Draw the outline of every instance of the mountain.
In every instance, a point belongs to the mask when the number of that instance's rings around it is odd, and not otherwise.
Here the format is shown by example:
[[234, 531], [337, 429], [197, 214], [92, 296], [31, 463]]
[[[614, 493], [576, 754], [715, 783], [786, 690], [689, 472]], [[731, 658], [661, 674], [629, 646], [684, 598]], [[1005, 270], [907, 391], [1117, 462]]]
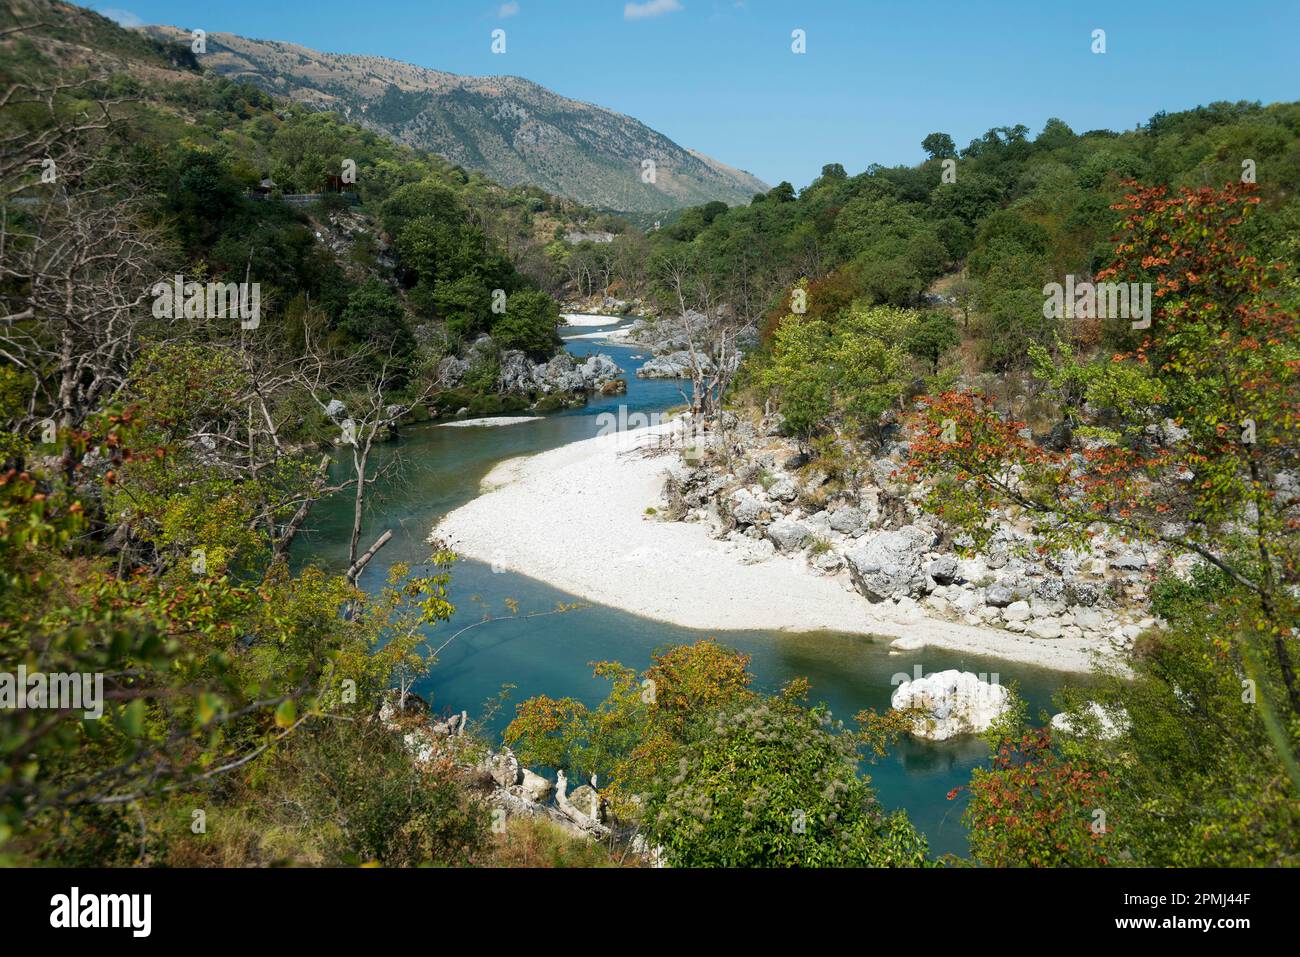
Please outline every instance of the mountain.
[[[323, 110], [330, 110], [415, 148], [431, 151], [506, 185], [532, 184], [591, 206], [620, 212], [657, 213], [717, 200], [737, 205], [770, 188], [756, 177], [681, 146], [633, 118], [601, 107], [563, 97], [531, 81], [511, 76], [474, 77], [433, 70], [380, 57], [324, 53], [291, 43], [250, 39], [227, 33], [208, 33], [201, 65], [229, 78], [250, 81], [271, 92]], [[189, 32], [174, 27], [152, 26], [142, 28], [154, 37], [189, 43]], [[643, 183], [643, 163], [648, 159], [655, 163], [655, 183]]]

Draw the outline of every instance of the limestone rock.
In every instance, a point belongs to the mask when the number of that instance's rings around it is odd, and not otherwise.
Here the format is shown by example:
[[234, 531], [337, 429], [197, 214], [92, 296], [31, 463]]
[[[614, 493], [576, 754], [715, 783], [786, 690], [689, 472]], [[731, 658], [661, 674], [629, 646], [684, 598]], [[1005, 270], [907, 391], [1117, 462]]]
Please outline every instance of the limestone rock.
[[1121, 554], [1111, 560], [1111, 566], [1116, 569], [1134, 571], [1139, 571], [1147, 567], [1148, 561], [1145, 555], [1136, 551], [1130, 551]]
[[731, 513], [738, 525], [749, 525], [759, 522], [765, 510], [763, 503], [747, 490], [742, 488], [732, 493], [731, 500]]
[[1003, 686], [989, 683], [973, 673], [952, 669], [904, 682], [891, 695], [891, 704], [895, 709], [918, 708], [924, 712], [914, 721], [911, 732], [914, 736], [935, 740], [944, 740], [959, 735], [983, 732], [1009, 707], [1009, 693]]
[[775, 556], [776, 549], [773, 543], [765, 538], [755, 540], [741, 540], [736, 543], [735, 548], [738, 559], [742, 564], [750, 565], [763, 563]]
[[855, 536], [862, 533], [866, 527], [867, 519], [863, 511], [855, 506], [842, 506], [829, 514], [829, 524], [831, 529], [846, 535]]
[[[641, 378], [691, 378], [693, 366], [691, 351], [683, 349], [657, 356], [643, 364], [635, 374]], [[704, 374], [709, 375], [715, 371], [714, 364], [707, 354], [697, 353], [695, 360]]]
[[1007, 607], [1020, 598], [1016, 588], [1007, 584], [999, 583], [988, 587], [985, 591], [984, 597], [985, 603], [992, 607], [999, 608]]
[[1051, 718], [1051, 726], [1064, 734], [1071, 735], [1083, 733], [1087, 731], [1094, 732], [1101, 740], [1111, 740], [1126, 734], [1132, 724], [1127, 713], [1122, 707], [1109, 710], [1096, 701], [1089, 703], [1081, 716], [1077, 719], [1066, 713], [1058, 713]]
[[547, 779], [529, 769], [523, 768], [521, 785], [524, 794], [529, 800], [540, 803], [548, 799], [553, 792], [553, 784]]
[[872, 601], [877, 602], [902, 596], [912, 596], [922, 593], [925, 583], [925, 575], [922, 566], [923, 557], [934, 541], [934, 533], [914, 525], [878, 534], [845, 555], [856, 590]]
[[809, 533], [806, 527], [800, 523], [786, 519], [780, 519], [767, 527], [765, 534], [781, 552], [797, 551], [802, 548], [809, 538]]
[[1062, 625], [1060, 620], [1056, 618], [1044, 618], [1032, 621], [1027, 627], [1027, 632], [1034, 637], [1045, 639], [1055, 639], [1062, 636]]
[[937, 584], [946, 586], [957, 582], [959, 575], [959, 562], [954, 556], [939, 556], [928, 565], [926, 570], [928, 574]]
[[1015, 621], [1025, 621], [1029, 619], [1030, 615], [1030, 604], [1022, 599], [1005, 606], [1002, 613], [1004, 621], [1010, 622]]
[[1095, 585], [1089, 583], [1077, 581], [1067, 581], [1064, 592], [1063, 598], [1069, 604], [1087, 607], [1091, 607], [1097, 604], [1101, 596], [1101, 590]]
[[813, 562], [814, 567], [820, 571], [828, 574], [832, 574], [839, 571], [844, 567], [845, 563], [843, 556], [837, 552], [833, 551], [826, 551], [814, 557]]
[[777, 501], [788, 502], [792, 502], [798, 497], [798, 487], [789, 477], [782, 477], [775, 482], [768, 491], [769, 496]]
[[506, 748], [502, 751], [491, 755], [487, 761], [488, 770], [496, 784], [502, 787], [510, 787], [518, 783], [520, 779], [520, 766], [516, 757], [510, 749]]

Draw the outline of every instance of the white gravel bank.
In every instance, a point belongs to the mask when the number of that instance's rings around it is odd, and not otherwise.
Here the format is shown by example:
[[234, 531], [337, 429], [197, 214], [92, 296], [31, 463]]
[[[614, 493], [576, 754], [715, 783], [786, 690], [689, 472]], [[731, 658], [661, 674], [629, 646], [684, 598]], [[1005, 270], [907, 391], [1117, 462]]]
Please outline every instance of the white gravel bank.
[[483, 481], [484, 494], [444, 517], [432, 532], [462, 555], [543, 580], [577, 597], [689, 628], [804, 631], [829, 630], [898, 639], [899, 650], [914, 650], [927, 645], [1075, 672], [1090, 671], [1096, 646], [1082, 639], [1038, 639], [997, 629], [967, 626], [927, 617], [920, 609], [870, 603], [851, 588], [846, 578], [827, 578], [812, 571], [802, 561], [776, 557], [756, 565], [741, 565], [731, 545], [711, 538], [704, 524], [661, 521], [645, 511], [658, 505], [667, 471], [678, 462], [678, 455], [647, 453], [676, 429], [675, 422], [593, 438], [547, 452], [500, 463]]

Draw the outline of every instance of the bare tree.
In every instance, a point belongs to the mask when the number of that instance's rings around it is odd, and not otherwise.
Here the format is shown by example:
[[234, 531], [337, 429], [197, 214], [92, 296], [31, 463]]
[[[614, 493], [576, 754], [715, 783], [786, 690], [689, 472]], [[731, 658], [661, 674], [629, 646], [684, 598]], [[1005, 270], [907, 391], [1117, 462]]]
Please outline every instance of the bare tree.
[[711, 275], [687, 252], [665, 258], [660, 264], [660, 280], [668, 290], [686, 334], [687, 351], [690, 357], [691, 394], [689, 400], [691, 412], [707, 427], [719, 417], [722, 399], [739, 369], [741, 355], [739, 340], [754, 328], [754, 321], [739, 317], [731, 306], [721, 303], [717, 285]]
[[[352, 405], [346, 417], [338, 423], [341, 430], [338, 444], [350, 451], [352, 478], [345, 484], [353, 488], [353, 517], [349, 543], [347, 578], [353, 583], [378, 552], [393, 536], [392, 529], [385, 529], [364, 553], [359, 550], [367, 488], [396, 469], [399, 464], [395, 458], [377, 472], [371, 472], [371, 456], [376, 445], [413, 406], [426, 399], [431, 386], [418, 396], [403, 403], [392, 403], [388, 396], [392, 356], [379, 363], [377, 370], [363, 378], [350, 396]], [[329, 400], [324, 397], [321, 382], [308, 382], [308, 392], [327, 416], [332, 414]]]
[[89, 173], [90, 146], [83, 152], [63, 151], [65, 166], [57, 168], [58, 180], [30, 205], [16, 206], [10, 201], [0, 212], [0, 355], [28, 374], [33, 387], [28, 409], [53, 408], [59, 427], [78, 427], [89, 412], [110, 400], [120, 390], [144, 330], [149, 327], [159, 338], [169, 335], [149, 312], [150, 289], [161, 273], [157, 237], [139, 225], [140, 203], [129, 183], [77, 189], [76, 178]]

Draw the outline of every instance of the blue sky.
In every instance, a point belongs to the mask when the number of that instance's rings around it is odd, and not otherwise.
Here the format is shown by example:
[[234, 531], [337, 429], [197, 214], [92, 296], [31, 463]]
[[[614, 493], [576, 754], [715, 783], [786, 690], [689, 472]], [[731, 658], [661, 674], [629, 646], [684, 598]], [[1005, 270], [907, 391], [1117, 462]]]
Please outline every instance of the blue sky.
[[[1294, 46], [1300, 34], [1300, 2], [1292, 1], [1215, 3], [1199, 0], [978, 2], [974, 0], [920, 0], [886, 3], [875, 0], [434, 0], [315, 0], [293, 3], [241, 0], [112, 0], [92, 6], [121, 20], [168, 24], [293, 42], [324, 51], [385, 56], [455, 73], [520, 75], [563, 94], [629, 114], [675, 140], [774, 183], [784, 179], [803, 187], [829, 162], [840, 162], [853, 174], [873, 163], [915, 163], [924, 157], [918, 143], [929, 131], [946, 131], [962, 146], [990, 127], [1023, 123], [1036, 133], [1050, 116], [1060, 117], [1076, 130], [1131, 128], [1161, 109], [1175, 111], [1216, 100], [1292, 100], [1300, 98], [1300, 75]], [[491, 30], [506, 30], [506, 54], [491, 53]], [[791, 52], [791, 31], [805, 30], [807, 53]], [[1091, 53], [1093, 29], [1106, 30], [1106, 53]]]

